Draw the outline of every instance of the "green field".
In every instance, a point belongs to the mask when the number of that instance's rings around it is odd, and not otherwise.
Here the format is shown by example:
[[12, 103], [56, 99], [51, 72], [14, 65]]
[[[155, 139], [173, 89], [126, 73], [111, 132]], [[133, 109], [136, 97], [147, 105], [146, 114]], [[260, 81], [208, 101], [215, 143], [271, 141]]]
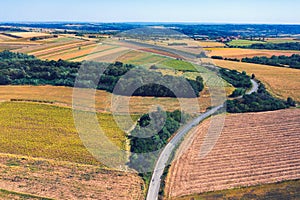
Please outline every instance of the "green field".
[[181, 71], [198, 72], [198, 71], [191, 63], [180, 60], [170, 59], [167, 60], [161, 63], [161, 67], [171, 68], [177, 70]]
[[259, 41], [243, 40], [233, 40], [229, 42], [228, 45], [233, 46], [249, 46], [253, 44], [261, 43], [265, 43], [267, 42]]
[[263, 200], [267, 199], [271, 200], [288, 199], [300, 199], [300, 180], [296, 180], [294, 181], [288, 181], [279, 183], [256, 186], [251, 187], [241, 188], [234, 189], [208, 193], [197, 195], [193, 195], [175, 199], [178, 200], [199, 200], [212, 199], [216, 200], [231, 199], [255, 200]]
[[[50, 159], [88, 164], [100, 164], [86, 149], [81, 140], [75, 128], [74, 121], [71, 109], [58, 107], [47, 105], [43, 105], [32, 103], [16, 103], [8, 102], [0, 104], [0, 125], [1, 129], [0, 134], [0, 153], [6, 153]], [[98, 120], [107, 137], [116, 145], [123, 149], [126, 149], [126, 134], [121, 130], [118, 127], [114, 120], [113, 116], [109, 114], [98, 114]]]

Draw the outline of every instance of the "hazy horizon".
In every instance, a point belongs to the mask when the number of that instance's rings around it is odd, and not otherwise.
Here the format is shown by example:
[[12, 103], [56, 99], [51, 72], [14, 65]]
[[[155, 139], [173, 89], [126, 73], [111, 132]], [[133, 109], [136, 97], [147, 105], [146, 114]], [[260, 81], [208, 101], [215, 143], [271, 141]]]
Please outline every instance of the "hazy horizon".
[[123, 1], [119, 0], [103, 1], [89, 0], [83, 1], [75, 0], [71, 1], [67, 0], [62, 0], [42, 1], [32, 0], [22, 1], [13, 0], [1, 2], [0, 22], [70, 22], [115, 23], [145, 23], [149, 22], [156, 23], [181, 23], [214, 24], [300, 24], [300, 14], [298, 10], [300, 3], [293, 0], [288, 0], [284, 1], [280, 0], [260, 0], [244, 1], [232, 0], [224, 1], [220, 0], [206, 1], [189, 0], [185, 1], [175, 0], [166, 0], [162, 2], [157, 0], [147, 1], [148, 0], [134, 1]]

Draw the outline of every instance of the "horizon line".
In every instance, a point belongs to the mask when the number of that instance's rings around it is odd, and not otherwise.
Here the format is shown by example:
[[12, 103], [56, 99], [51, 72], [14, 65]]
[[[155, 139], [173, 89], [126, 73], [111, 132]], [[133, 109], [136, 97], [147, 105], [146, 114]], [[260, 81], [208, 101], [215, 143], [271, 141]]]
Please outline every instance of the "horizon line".
[[15, 24], [20, 23], [47, 23], [94, 23], [107, 24], [111, 23], [118, 24], [185, 24], [192, 25], [190, 24], [201, 25], [224, 25], [229, 24], [229, 25], [233, 24], [242, 25], [300, 25], [300, 22], [298, 23], [281, 22], [277, 23], [269, 22], [208, 22], [188, 21], [156, 21], [158, 22], [152, 21], [85, 21], [59, 20], [60, 21], [55, 20], [51, 21], [52, 20], [44, 20], [40, 21], [0, 21], [0, 24], [7, 23], [11, 23]]

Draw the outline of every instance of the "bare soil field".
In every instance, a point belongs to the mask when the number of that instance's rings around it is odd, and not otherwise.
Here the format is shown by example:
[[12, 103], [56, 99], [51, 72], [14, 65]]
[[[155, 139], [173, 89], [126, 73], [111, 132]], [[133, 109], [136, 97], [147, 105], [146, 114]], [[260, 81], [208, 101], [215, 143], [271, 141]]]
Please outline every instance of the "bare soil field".
[[294, 54], [300, 54], [300, 51], [294, 51], [274, 50], [261, 50], [251, 49], [231, 48], [206, 48], [206, 49], [209, 53], [210, 56], [221, 56], [225, 58], [235, 58], [239, 59], [247, 57], [261, 56], [265, 56], [270, 57], [274, 55], [276, 56], [283, 55], [290, 56]]
[[280, 98], [285, 99], [289, 97], [289, 96], [293, 98], [300, 103], [300, 70], [288, 68], [279, 67], [275, 67], [248, 63], [243, 63], [235, 62], [220, 60], [214, 60], [214, 63], [219, 66], [224, 68], [233, 69], [240, 71], [246, 71], [248, 75], [255, 74], [257, 79], [258, 79], [264, 83], [269, 91], [274, 95]]
[[290, 109], [278, 111], [257, 113], [237, 114], [227, 115], [224, 128], [213, 150], [204, 158], [200, 158], [200, 150], [210, 124], [211, 120], [217, 120], [219, 116], [207, 120], [190, 132], [188, 137], [181, 146], [181, 151], [177, 152], [179, 156], [172, 165], [167, 179], [166, 192], [166, 196], [171, 198], [194, 194], [198, 194], [211, 191], [216, 191], [246, 186], [251, 186], [263, 184], [280, 182], [286, 180], [294, 180], [300, 178], [300, 156], [299, 152], [300, 148], [300, 109]]
[[[142, 187], [143, 183], [141, 179], [135, 174], [128, 173], [100, 168], [99, 166], [85, 165], [67, 162], [61, 162], [39, 158], [32, 158], [24, 156], [19, 156], [8, 154], [0, 154], [0, 169], [1, 173], [0, 180], [0, 188], [10, 191], [27, 194], [28, 195], [23, 195], [24, 199], [43, 199], [41, 198], [31, 198], [30, 194], [53, 199], [98, 199], [109, 200], [113, 199], [118, 200], [139, 200], [143, 199], [143, 194]], [[17, 194], [8, 194], [11, 199], [19, 199]]]

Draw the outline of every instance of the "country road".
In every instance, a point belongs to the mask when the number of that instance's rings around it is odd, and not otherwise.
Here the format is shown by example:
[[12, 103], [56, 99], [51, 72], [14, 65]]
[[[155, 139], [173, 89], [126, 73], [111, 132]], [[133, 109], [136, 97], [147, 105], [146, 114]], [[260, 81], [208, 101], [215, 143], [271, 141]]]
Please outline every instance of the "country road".
[[205, 119], [210, 116], [223, 107], [223, 105], [220, 105], [202, 114], [188, 124], [186, 125], [181, 129], [179, 131], [176, 135], [166, 146], [160, 155], [157, 161], [154, 172], [153, 173], [147, 196], [147, 200], [154, 200], [158, 199], [158, 195], [160, 187], [161, 181], [161, 177], [167, 164], [170, 157], [174, 149], [191, 129]]
[[[165, 168], [176, 146], [181, 142], [184, 137], [193, 127], [198, 125], [199, 123], [212, 115], [222, 108], [224, 107], [224, 102], [208, 111], [202, 114], [187, 124], [182, 128], [178, 132], [172, 139], [165, 147], [157, 160], [149, 186], [148, 192], [146, 200], [157, 200], [161, 183], [161, 178], [163, 174]], [[128, 41], [123, 41], [121, 46], [126, 46], [129, 44], [131, 45], [127, 47], [139, 49], [141, 51], [145, 51], [140, 47], [156, 49], [160, 50], [173, 53], [177, 55], [180, 55], [185, 58], [186, 61], [191, 63], [195, 65], [201, 65], [198, 60], [196, 55], [186, 52], [178, 51], [164, 47], [138, 42]], [[251, 94], [258, 91], [259, 84], [255, 81], [251, 79], [252, 87], [246, 94]], [[215, 68], [219, 69], [220, 68], [214, 65], [210, 65], [211, 68]], [[159, 55], [159, 53], [154, 53]]]
[[[165, 168], [172, 153], [174, 149], [181, 141], [188, 132], [195, 126], [196, 126], [202, 121], [215, 113], [219, 110], [225, 106], [222, 104], [202, 114], [183, 127], [176, 135], [166, 146], [160, 155], [156, 163], [155, 167], [149, 187], [147, 196], [147, 200], [157, 200], [161, 183], [161, 178], [163, 174]], [[252, 84], [252, 88], [245, 94], [251, 94], [258, 91], [259, 86], [257, 82], [253, 80], [251, 80]]]

